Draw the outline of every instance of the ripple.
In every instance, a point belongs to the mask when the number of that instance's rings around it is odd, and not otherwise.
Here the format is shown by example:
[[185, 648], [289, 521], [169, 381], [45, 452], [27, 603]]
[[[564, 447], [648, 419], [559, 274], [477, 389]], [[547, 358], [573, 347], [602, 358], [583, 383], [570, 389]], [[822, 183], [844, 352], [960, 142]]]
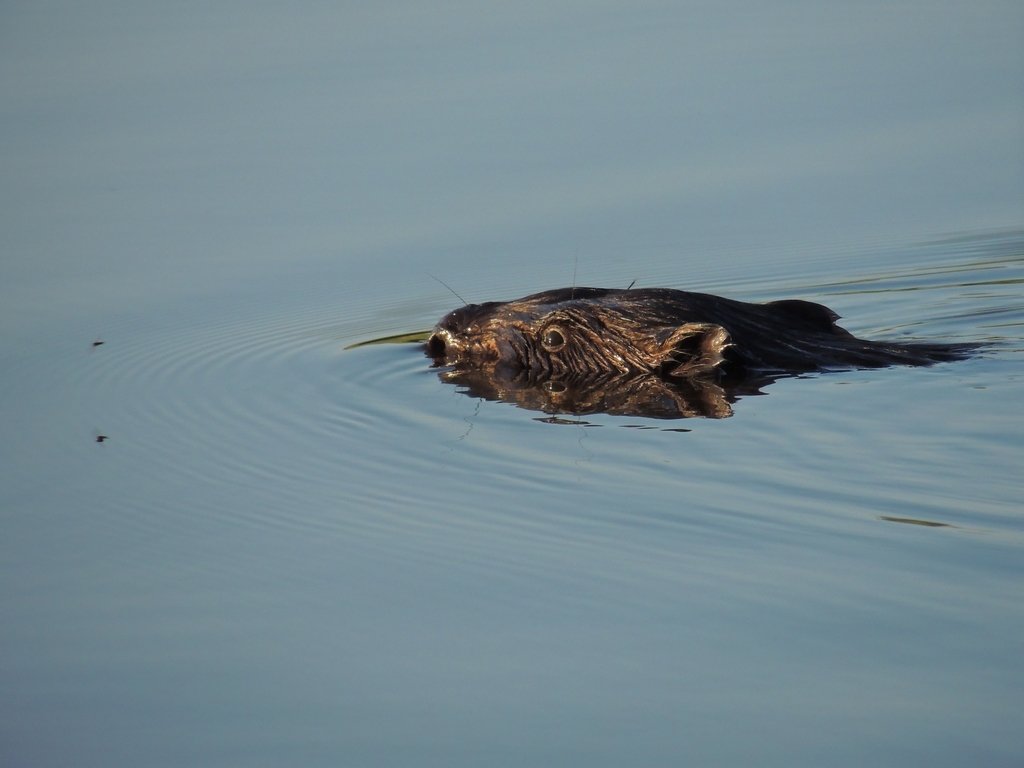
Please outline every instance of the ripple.
[[[144, 508], [142, 519], [164, 532], [169, 502], [188, 525], [204, 514], [242, 514], [251, 523], [269, 526], [322, 526], [324, 522], [303, 514], [282, 514], [281, 510], [300, 508], [306, 499], [305, 489], [312, 480], [330, 476], [311, 459], [318, 453], [305, 449], [327, 401], [317, 402], [317, 386], [337, 345], [319, 316], [302, 314], [289, 317], [263, 315], [214, 324], [181, 323], [132, 335], [129, 329], [113, 329], [110, 342], [85, 365], [75, 369], [69, 383], [81, 400], [92, 399], [89, 411], [103, 415], [103, 431], [111, 435], [110, 447], [120, 455], [130, 476], [123, 485], [137, 490], [114, 499], [124, 509]], [[232, 495], [250, 500], [244, 504], [232, 503]]]
[[[100, 446], [88, 443], [107, 489], [106, 524], [115, 537], [119, 526], [171, 546], [239, 537], [238, 551], [204, 559], [226, 569], [253, 568], [243, 545], [247, 536], [288, 531], [323, 540], [337, 539], [382, 556], [496, 565], [509, 574], [565, 567], [563, 563], [626, 537], [616, 556], [636, 571], [651, 556], [670, 557], [663, 536], [738, 541], [754, 527], [772, 531], [778, 523], [756, 508], [760, 499], [790, 499], [806, 530], [857, 529], [858, 478], [834, 476], [824, 492], [827, 460], [819, 474], [786, 472], [786, 461], [816, 462], [816, 452], [786, 457], [793, 444], [779, 429], [786, 418], [816, 418], [802, 427], [806, 436], [827, 443], [851, 427], [835, 390], [800, 380], [774, 386], [755, 408], [765, 422], [744, 421], [745, 401], [734, 424], [687, 420], [684, 431], [667, 433], [645, 419], [587, 418], [595, 424], [629, 427], [615, 430], [546, 424], [507, 404], [476, 401], [441, 383], [416, 345], [392, 344], [345, 349], [352, 342], [410, 330], [451, 307], [394, 299], [383, 305], [320, 300], [298, 310], [270, 312], [261, 306], [235, 307], [232, 317], [201, 323], [182, 315], [140, 324], [130, 318], [104, 328], [105, 345], [90, 349], [92, 336], [45, 367], [36, 359], [24, 367], [42, 380], [63, 377], [74, 408], [111, 439]], [[748, 297], [770, 299], [789, 294], [842, 302], [841, 310], [874, 332], [961, 338], [1018, 338], [1024, 307], [1018, 292], [1024, 266], [1020, 250], [1001, 243], [998, 261], [972, 240], [969, 255], [955, 253], [888, 270], [867, 258], [869, 268], [833, 275], [788, 276], [746, 283]], [[967, 529], [971, 524], [937, 503], [902, 511], [914, 498], [880, 485], [866, 519], [877, 521], [880, 515], [948, 520]], [[738, 482], [730, 462], [737, 433], [766, 447], [768, 457]], [[873, 459], [848, 440], [841, 449], [867, 463]], [[882, 381], [883, 371], [869, 381], [852, 374], [831, 379], [831, 383]], [[677, 503], [690, 498], [703, 499], [699, 515]], [[814, 505], [828, 503], [833, 512], [816, 518]], [[924, 373], [905, 392], [920, 392]], [[641, 512], [626, 499], [645, 499]], [[523, 550], [535, 553], [528, 565], [521, 560]], [[871, 391], [876, 398], [887, 390], [881, 383]], [[896, 298], [912, 289], [914, 302]], [[785, 395], [803, 385], [800, 398]]]

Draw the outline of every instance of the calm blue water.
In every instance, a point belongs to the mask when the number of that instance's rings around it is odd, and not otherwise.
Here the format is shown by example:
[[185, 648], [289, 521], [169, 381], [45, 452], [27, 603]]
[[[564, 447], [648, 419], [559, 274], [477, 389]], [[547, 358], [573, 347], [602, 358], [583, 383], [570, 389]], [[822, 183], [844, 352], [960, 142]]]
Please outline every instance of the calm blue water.
[[[622, 4], [333, 8], [220, 3], [158, 8], [104, 3], [8, 3], [0, 14], [0, 489], [0, 761], [9, 766], [118, 765], [624, 765], [1019, 766], [1024, 759], [1024, 398], [1024, 56], [1019, 45], [1024, 10], [1003, 2], [836, 8], [799, 3], [724, 8]], [[986, 342], [982, 356], [929, 368], [841, 372], [782, 380], [734, 404], [730, 419], [667, 421], [599, 415], [552, 420], [506, 403], [479, 401], [442, 382], [415, 345], [348, 345], [430, 326], [458, 302], [432, 275], [475, 302], [565, 285], [665, 285], [755, 301], [793, 297], [826, 303], [863, 337]]]

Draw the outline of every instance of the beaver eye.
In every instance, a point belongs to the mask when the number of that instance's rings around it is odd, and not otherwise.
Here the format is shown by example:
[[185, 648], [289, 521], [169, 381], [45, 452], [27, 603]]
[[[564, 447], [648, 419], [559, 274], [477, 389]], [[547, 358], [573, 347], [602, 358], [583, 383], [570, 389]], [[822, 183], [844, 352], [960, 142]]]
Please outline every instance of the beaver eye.
[[542, 333], [541, 340], [541, 344], [544, 349], [549, 352], [557, 352], [565, 346], [566, 340], [562, 330], [556, 326], [551, 326]]

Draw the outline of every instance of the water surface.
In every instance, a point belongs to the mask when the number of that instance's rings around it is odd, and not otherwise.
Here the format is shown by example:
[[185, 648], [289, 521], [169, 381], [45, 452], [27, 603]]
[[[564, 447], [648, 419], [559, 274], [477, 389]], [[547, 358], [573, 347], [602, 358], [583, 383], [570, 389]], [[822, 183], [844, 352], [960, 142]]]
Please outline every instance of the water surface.
[[[0, 578], [0, 755], [5, 765], [855, 765], [1016, 766], [1023, 760], [1024, 454], [1024, 192], [1019, 8], [999, 3], [833, 9], [799, 3], [726, 9], [605, 3], [481, 11], [474, 6], [287, 9], [229, 3], [158, 10], [103, 4], [10, 4], [0, 15], [0, 200], [0, 419]], [[783, 379], [735, 403], [732, 418], [676, 421], [534, 412], [469, 397], [440, 380], [416, 345], [349, 345], [428, 327], [459, 303], [431, 274], [471, 301], [506, 299], [561, 285], [667, 286], [757, 301], [797, 297], [830, 305], [862, 337], [984, 342], [982, 355], [928, 368], [840, 372]]]

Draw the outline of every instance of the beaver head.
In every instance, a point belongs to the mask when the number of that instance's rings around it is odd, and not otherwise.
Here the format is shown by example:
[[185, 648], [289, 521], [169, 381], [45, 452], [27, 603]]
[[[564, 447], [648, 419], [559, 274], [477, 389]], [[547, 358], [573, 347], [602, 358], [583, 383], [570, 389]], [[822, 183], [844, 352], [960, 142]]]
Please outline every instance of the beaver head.
[[550, 379], [589, 377], [612, 373], [625, 374], [650, 373], [675, 377], [691, 377], [711, 373], [720, 365], [732, 343], [729, 332], [722, 325], [686, 317], [691, 314], [680, 303], [681, 292], [663, 289], [625, 290], [591, 288], [565, 288], [530, 295], [513, 301], [471, 304], [455, 310], [441, 319], [426, 342], [426, 352], [441, 364], [487, 367], [509, 374], [524, 373]]

